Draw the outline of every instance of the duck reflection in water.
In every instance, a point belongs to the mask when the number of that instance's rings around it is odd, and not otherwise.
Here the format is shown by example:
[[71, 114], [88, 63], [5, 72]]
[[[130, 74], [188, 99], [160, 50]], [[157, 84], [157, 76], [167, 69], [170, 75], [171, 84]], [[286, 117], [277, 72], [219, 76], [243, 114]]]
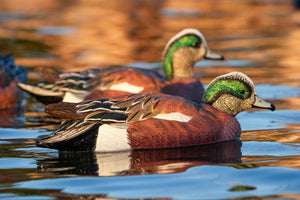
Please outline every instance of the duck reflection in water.
[[137, 150], [120, 152], [106, 153], [84, 152], [59, 152], [59, 156], [56, 158], [47, 159], [38, 161], [38, 172], [43, 173], [66, 174], [102, 176], [120, 176], [124, 175], [177, 173], [185, 171], [191, 167], [203, 165], [220, 164], [232, 164], [241, 163], [241, 147], [242, 143], [239, 139], [230, 141], [192, 147], [154, 150]]

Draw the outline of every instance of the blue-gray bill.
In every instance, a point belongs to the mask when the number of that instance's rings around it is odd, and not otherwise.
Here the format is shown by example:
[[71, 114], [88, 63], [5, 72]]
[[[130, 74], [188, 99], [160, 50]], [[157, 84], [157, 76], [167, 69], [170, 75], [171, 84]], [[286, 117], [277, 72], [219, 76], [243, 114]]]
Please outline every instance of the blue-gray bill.
[[255, 99], [253, 104], [252, 105], [253, 108], [257, 108], [268, 109], [272, 111], [274, 111], [276, 108], [274, 104], [267, 102], [266, 101], [262, 99], [257, 96], [255, 96]]
[[225, 59], [222, 55], [210, 50], [211, 49], [207, 49], [206, 52], [205, 56], [204, 57], [205, 59], [214, 60], [223, 60]]

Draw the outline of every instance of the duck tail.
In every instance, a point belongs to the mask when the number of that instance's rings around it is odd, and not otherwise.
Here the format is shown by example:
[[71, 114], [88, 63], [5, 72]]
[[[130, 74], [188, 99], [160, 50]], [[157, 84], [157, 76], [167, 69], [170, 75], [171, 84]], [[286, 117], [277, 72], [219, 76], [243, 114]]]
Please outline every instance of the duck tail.
[[37, 140], [36, 143], [37, 146], [41, 147], [57, 149], [60, 151], [90, 151], [94, 149], [96, 144], [97, 134], [97, 128], [101, 125], [98, 123], [87, 123], [81, 120], [69, 120], [71, 121], [66, 121], [61, 125], [59, 129], [48, 136]]
[[58, 102], [60, 103], [50, 104], [45, 107], [45, 111], [46, 113], [64, 120], [82, 119], [88, 114], [86, 113], [78, 113], [76, 109], [77, 103], [62, 102]]
[[60, 79], [59, 78], [59, 77], [62, 72], [61, 72], [56, 69], [51, 68], [47, 67], [38, 67], [34, 69], [40, 77], [46, 81], [51, 84], [53, 84]]

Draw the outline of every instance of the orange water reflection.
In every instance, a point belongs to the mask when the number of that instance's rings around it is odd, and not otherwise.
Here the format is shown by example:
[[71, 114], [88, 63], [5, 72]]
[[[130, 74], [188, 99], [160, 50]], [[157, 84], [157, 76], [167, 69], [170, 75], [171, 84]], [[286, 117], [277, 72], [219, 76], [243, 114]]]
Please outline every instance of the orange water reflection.
[[[300, 128], [299, 124], [286, 124], [287, 128], [278, 130], [274, 130], [254, 131], [243, 132], [242, 137], [242, 141], [253, 141], [253, 140], [262, 142], [267, 141], [277, 142], [283, 146], [299, 148], [300, 146]], [[285, 155], [279, 156], [268, 155], [268, 152], [264, 156], [264, 152], [261, 152], [262, 155], [258, 155], [250, 156], [244, 155], [242, 159], [244, 166], [252, 167], [267, 166], [275, 166], [288, 167], [300, 169], [300, 155]], [[280, 150], [275, 150], [278, 151]]]
[[[12, 51], [16, 58], [16, 64], [27, 67], [46, 66], [54, 66], [66, 71], [82, 70], [94, 66], [104, 67], [112, 65], [121, 65], [136, 62], [160, 62], [163, 49], [168, 39], [180, 30], [187, 27], [193, 27], [202, 31], [206, 37], [211, 49], [224, 55], [227, 60], [252, 61], [246, 66], [232, 66], [224, 63], [217, 67], [210, 66], [195, 68], [203, 83], [207, 84], [214, 77], [227, 72], [239, 70], [246, 73], [257, 83], [283, 84], [293, 86], [300, 87], [300, 12], [293, 8], [291, 2], [286, 0], [272, 1], [242, 1], [228, 0], [224, 1], [194, 0], [111, 0], [107, 1], [101, 0], [70, 1], [46, 0], [41, 3], [37, 0], [28, 0], [25, 7], [22, 0], [2, 0], [0, 8], [0, 40], [1, 52]], [[258, 141], [274, 141], [282, 143], [299, 143], [299, 137], [300, 129], [299, 124], [288, 124], [285, 130], [244, 132], [241, 138], [245, 141], [253, 140]], [[274, 101], [278, 109], [300, 110], [299, 98], [287, 98]], [[299, 155], [276, 161], [263, 165], [275, 165], [299, 168], [300, 164]], [[243, 162], [257, 163], [253, 157], [243, 157]], [[30, 78], [38, 78], [31, 71]], [[31, 116], [33, 113], [25, 112], [24, 116]]]
[[[27, 1], [27, 6], [23, 7], [20, 0], [3, 0], [0, 10], [13, 13], [17, 12], [16, 16], [2, 16], [5, 20], [1, 21], [0, 37], [38, 41], [48, 46], [50, 50], [45, 58], [37, 57], [30, 58], [19, 55], [18, 64], [33, 66], [55, 65], [67, 70], [78, 70], [91, 66], [123, 64], [142, 61], [147, 62], [159, 62], [164, 45], [169, 38], [180, 30], [186, 27], [193, 27], [203, 31], [208, 39], [210, 47], [223, 53], [227, 59], [257, 60], [265, 70], [259, 74], [273, 76], [278, 74], [274, 68], [278, 69], [283, 67], [297, 69], [296, 65], [300, 62], [297, 56], [299, 52], [299, 45], [295, 45], [299, 36], [297, 26], [300, 20], [299, 13], [295, 11], [289, 1], [264, 2], [254, 1], [205, 1], [188, 0], [183, 2], [179, 0], [152, 1], [148, 0], [119, 0], [105, 1], [101, 0], [75, 1], [57, 1], [45, 0], [42, 5], [36, 0]], [[257, 69], [252, 73], [248, 70], [250, 74], [257, 73]], [[50, 29], [59, 27], [63, 29]]]

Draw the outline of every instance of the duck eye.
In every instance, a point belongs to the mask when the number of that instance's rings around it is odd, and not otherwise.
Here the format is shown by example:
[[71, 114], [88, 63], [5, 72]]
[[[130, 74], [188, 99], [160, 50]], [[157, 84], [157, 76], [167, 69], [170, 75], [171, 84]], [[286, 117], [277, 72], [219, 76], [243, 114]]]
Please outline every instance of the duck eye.
[[239, 94], [244, 94], [246, 92], [243, 90], [239, 90]]
[[193, 48], [194, 47], [198, 47], [196, 48], [200, 47], [200, 46], [199, 42], [195, 42], [197, 43], [192, 43]]

